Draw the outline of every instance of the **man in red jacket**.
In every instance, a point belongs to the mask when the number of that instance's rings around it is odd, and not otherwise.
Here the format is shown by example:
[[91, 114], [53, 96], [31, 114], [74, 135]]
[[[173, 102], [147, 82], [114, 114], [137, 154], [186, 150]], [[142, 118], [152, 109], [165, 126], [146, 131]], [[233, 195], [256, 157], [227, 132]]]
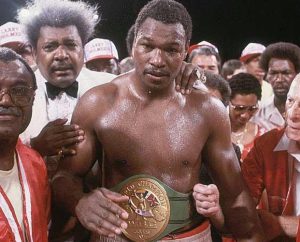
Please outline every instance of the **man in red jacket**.
[[46, 168], [44, 162], [38, 153], [23, 145], [18, 139], [19, 135], [28, 126], [31, 116], [36, 84], [34, 73], [24, 59], [13, 51], [7, 48], [0, 48], [0, 154], [0, 241], [13, 242], [43, 242], [48, 241], [47, 234], [47, 226], [49, 221], [50, 197]]
[[267, 193], [267, 209], [258, 211], [266, 234], [268, 238], [273, 241], [295, 241], [295, 237], [300, 242], [299, 222], [300, 208], [300, 113], [300, 75], [298, 74], [293, 81], [287, 96], [286, 107], [286, 127], [281, 130], [274, 129], [268, 132], [256, 140], [254, 146], [242, 164], [242, 173], [254, 199], [257, 205], [260, 200], [262, 193], [265, 189]]

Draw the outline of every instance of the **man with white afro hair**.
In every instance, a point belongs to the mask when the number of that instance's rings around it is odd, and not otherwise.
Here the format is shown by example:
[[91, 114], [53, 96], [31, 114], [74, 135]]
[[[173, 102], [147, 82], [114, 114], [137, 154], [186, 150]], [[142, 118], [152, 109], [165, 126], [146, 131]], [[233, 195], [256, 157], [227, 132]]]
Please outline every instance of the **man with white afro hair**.
[[[49, 179], [54, 175], [61, 158], [65, 156], [75, 155], [75, 150], [68, 148], [71, 145], [80, 142], [84, 139], [84, 132], [81, 127], [75, 124], [70, 124], [73, 111], [78, 101], [85, 92], [95, 86], [109, 82], [116, 76], [108, 73], [98, 72], [91, 71], [84, 67], [84, 55], [83, 46], [88, 42], [89, 38], [93, 35], [94, 29], [99, 20], [98, 18], [97, 7], [82, 1], [56, 0], [35, 0], [27, 3], [26, 7], [19, 12], [18, 18], [19, 22], [23, 27], [28, 40], [32, 46], [38, 69], [35, 73], [38, 87], [36, 91], [35, 100], [33, 106], [32, 118], [30, 124], [21, 136], [22, 141], [30, 145], [42, 155], [45, 159], [48, 171]], [[52, 223], [50, 235], [50, 240], [60, 237], [62, 231], [69, 231], [65, 226], [65, 221], [60, 217], [54, 215], [63, 213], [53, 209], [52, 216]]]

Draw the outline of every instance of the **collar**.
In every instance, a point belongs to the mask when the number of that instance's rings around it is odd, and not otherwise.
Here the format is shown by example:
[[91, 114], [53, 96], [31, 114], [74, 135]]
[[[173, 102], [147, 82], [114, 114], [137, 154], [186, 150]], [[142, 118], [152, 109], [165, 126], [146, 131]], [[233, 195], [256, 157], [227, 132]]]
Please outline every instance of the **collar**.
[[287, 136], [285, 132], [284, 133], [283, 135], [274, 149], [275, 153], [277, 151], [287, 151], [288, 153], [299, 161], [300, 161], [300, 150], [297, 145], [295, 141], [294, 140], [290, 140]]
[[265, 119], [266, 119], [272, 123], [277, 124], [275, 125], [283, 126], [285, 122], [281, 114], [277, 108], [274, 104], [274, 95], [272, 95], [265, 101], [263, 107], [262, 105], [262, 109], [264, 109], [265, 115]]

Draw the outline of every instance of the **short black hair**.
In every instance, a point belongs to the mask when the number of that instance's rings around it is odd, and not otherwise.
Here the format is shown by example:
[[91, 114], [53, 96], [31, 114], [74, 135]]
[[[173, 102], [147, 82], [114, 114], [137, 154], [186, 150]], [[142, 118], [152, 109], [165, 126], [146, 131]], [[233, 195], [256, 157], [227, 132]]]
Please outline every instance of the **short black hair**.
[[236, 59], [232, 59], [225, 61], [222, 67], [221, 74], [227, 81], [228, 78], [226, 77], [233, 74], [235, 70], [239, 69], [244, 66], [243, 65], [243, 64], [240, 60]]
[[262, 99], [261, 98], [261, 86], [258, 79], [254, 76], [248, 73], [240, 73], [235, 75], [230, 79], [228, 80], [231, 90], [231, 95], [230, 99], [232, 99], [238, 94], [245, 95], [252, 94], [256, 95], [258, 100]]
[[204, 70], [205, 76], [206, 76], [206, 80], [205, 85], [209, 88], [219, 91], [222, 97], [222, 101], [225, 106], [227, 106], [228, 105], [231, 93], [231, 91], [228, 82], [221, 76], [217, 74], [215, 74], [209, 71]]
[[261, 55], [260, 64], [262, 68], [265, 72], [267, 72], [269, 67], [269, 62], [271, 58], [286, 59], [290, 60], [293, 64], [297, 74], [300, 70], [300, 49], [297, 45], [287, 42], [277, 42], [279, 43], [270, 44]]
[[40, 33], [40, 29], [44, 26], [48, 26], [52, 27], [63, 28], [69, 26], [75, 26], [77, 29], [83, 45], [87, 43], [88, 39], [92, 36], [95, 27], [98, 22], [97, 8], [96, 7], [82, 1], [74, 2], [67, 0], [47, 0], [43, 1], [37, 0], [33, 0], [28, 3], [25, 9], [29, 14], [23, 14], [24, 10], [19, 12], [18, 17], [19, 22], [24, 26], [24, 29], [28, 39], [33, 48], [36, 49], [37, 43]]
[[35, 75], [33, 71], [26, 61], [22, 56], [18, 54], [13, 50], [9, 48], [5, 47], [0, 47], [0, 61], [3, 62], [8, 63], [14, 61], [20, 61], [25, 67], [28, 71], [32, 77], [32, 81], [34, 86], [32, 87], [35, 89], [37, 89], [36, 79]]
[[135, 37], [134, 32], [135, 27], [133, 24], [128, 31], [127, 33], [126, 40], [126, 46], [129, 57], [130, 56], [132, 55], [132, 48], [134, 40], [134, 35]]
[[191, 62], [194, 57], [199, 55], [212, 56], [212, 55], [216, 57], [219, 73], [221, 72], [221, 58], [218, 52], [215, 51], [215, 49], [209, 46], [199, 46], [199, 47], [192, 50], [188, 57], [188, 62], [192, 63]]
[[147, 18], [151, 18], [155, 20], [159, 21], [165, 24], [170, 24], [181, 23], [185, 31], [187, 44], [190, 40], [192, 35], [192, 22], [191, 17], [185, 7], [180, 3], [173, 0], [152, 0], [143, 7], [139, 13], [135, 23], [135, 28], [134, 35], [136, 36], [141, 26]]

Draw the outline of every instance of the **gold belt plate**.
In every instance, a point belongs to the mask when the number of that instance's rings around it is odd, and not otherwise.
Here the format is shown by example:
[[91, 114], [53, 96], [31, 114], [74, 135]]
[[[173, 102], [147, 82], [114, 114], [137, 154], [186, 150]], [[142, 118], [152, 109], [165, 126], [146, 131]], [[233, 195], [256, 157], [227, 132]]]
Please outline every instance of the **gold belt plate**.
[[165, 229], [169, 223], [170, 213], [170, 205], [168, 197], [164, 187], [155, 180], [150, 178], [136, 178], [131, 180], [130, 180], [120, 189], [119, 193], [129, 197], [129, 202], [120, 204], [121, 207], [128, 212], [129, 216], [127, 220], [128, 227], [123, 232], [125, 236], [134, 241], [151, 241], [158, 237]]

